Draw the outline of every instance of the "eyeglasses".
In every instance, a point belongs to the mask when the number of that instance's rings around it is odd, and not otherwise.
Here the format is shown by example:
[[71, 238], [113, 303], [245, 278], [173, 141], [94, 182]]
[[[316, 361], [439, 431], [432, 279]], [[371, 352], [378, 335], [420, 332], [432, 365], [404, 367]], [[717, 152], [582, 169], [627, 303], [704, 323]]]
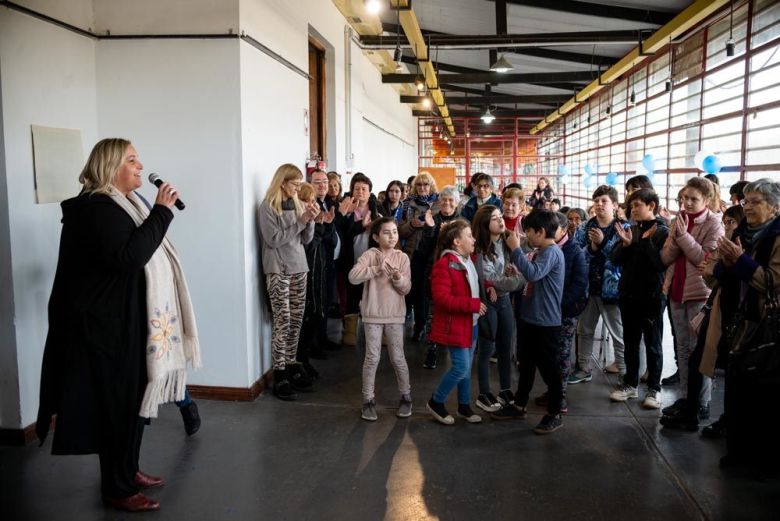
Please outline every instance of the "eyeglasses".
[[765, 199], [759, 198], [745, 198], [743, 201], [743, 206], [755, 206], [761, 204], [765, 202]]

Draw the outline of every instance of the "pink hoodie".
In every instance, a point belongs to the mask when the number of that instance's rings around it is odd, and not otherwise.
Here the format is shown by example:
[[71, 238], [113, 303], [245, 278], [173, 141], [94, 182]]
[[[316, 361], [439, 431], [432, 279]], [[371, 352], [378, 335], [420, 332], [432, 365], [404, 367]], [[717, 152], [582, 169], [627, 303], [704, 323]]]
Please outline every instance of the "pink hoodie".
[[[349, 273], [348, 278], [352, 284], [364, 283], [363, 293], [360, 306], [363, 323], [386, 324], [401, 324], [405, 322], [406, 309], [404, 296], [409, 293], [411, 286], [410, 266], [408, 256], [400, 250], [392, 250], [385, 255], [379, 248], [374, 247], [363, 253]], [[394, 280], [384, 272], [382, 266], [386, 257], [391, 266], [400, 270], [401, 276], [399, 280]]]

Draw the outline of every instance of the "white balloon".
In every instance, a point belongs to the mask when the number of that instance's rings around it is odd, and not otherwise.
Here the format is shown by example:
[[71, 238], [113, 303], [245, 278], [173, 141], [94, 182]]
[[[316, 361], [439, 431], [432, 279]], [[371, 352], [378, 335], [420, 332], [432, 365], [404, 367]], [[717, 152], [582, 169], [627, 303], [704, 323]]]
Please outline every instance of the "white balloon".
[[704, 170], [703, 166], [703, 162], [705, 158], [712, 154], [711, 153], [701, 150], [695, 154], [693, 163], [695, 167], [699, 170]]

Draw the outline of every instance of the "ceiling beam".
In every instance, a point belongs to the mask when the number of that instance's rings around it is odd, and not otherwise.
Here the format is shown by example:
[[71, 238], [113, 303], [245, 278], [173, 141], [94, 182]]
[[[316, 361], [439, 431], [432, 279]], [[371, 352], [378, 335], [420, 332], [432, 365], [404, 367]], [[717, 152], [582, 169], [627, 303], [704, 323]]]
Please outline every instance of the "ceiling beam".
[[[420, 42], [415, 42], [416, 47], [429, 40], [431, 47], [441, 49], [483, 49], [506, 48], [541, 47], [564, 45], [606, 45], [615, 44], [622, 45], [635, 43], [639, 40], [638, 32], [634, 30], [620, 30], [616, 31], [597, 31], [575, 32], [495, 35], [465, 35], [443, 34], [430, 35], [425, 40], [420, 33]], [[360, 35], [360, 41], [363, 48], [375, 50], [382, 49], [395, 49], [396, 43], [393, 38], [380, 35]], [[409, 41], [401, 40], [400, 45], [405, 48], [413, 48]]]
[[448, 95], [446, 97], [448, 104], [467, 104], [471, 105], [480, 104], [513, 103], [525, 103], [550, 104], [563, 103], [568, 100], [571, 96], [567, 94], [561, 95], [507, 95], [503, 94], [499, 95], [493, 94], [476, 97], [477, 96], [454, 96]]
[[[543, 117], [548, 112], [538, 109], [519, 109], [515, 110], [505, 109], [498, 109], [492, 112], [495, 117], [525, 117], [532, 118]], [[450, 117], [480, 117], [484, 111], [464, 110], [450, 110]], [[419, 116], [423, 117], [430, 116], [436, 116], [429, 111], [421, 110], [413, 110], [413, 116]], [[534, 123], [529, 122], [529, 127]]]
[[600, 4], [580, 1], [562, 0], [501, 0], [511, 4], [577, 14], [595, 16], [602, 18], [618, 19], [657, 25], [663, 25], [674, 19], [675, 13], [656, 11], [645, 9]]
[[641, 50], [638, 45], [629, 52], [617, 63], [601, 74], [598, 78], [591, 82], [576, 95], [561, 106], [558, 110], [544, 118], [531, 130], [531, 134], [537, 133], [562, 116], [571, 111], [597, 93], [644, 61], [649, 56], [668, 46], [670, 41], [686, 32], [729, 3], [729, 0], [696, 0], [668, 23], [657, 30], [643, 42]]
[[[541, 48], [530, 48], [507, 49], [503, 49], [506, 53], [535, 57], [550, 60], [563, 61], [586, 64], [590, 64], [596, 67], [615, 64], [619, 59], [607, 56], [592, 54], [587, 54]], [[398, 24], [387, 23], [383, 23], [383, 30], [397, 35], [399, 28]], [[423, 35], [442, 35], [449, 34], [425, 29], [421, 29]], [[411, 57], [404, 56], [404, 63], [415, 63], [412, 61], [405, 61]]]
[[[594, 66], [605, 65], [612, 65], [619, 60], [610, 56], [605, 56], [598, 54], [584, 54], [576, 52], [560, 51], [541, 48], [527, 47], [519, 49], [504, 49], [506, 52], [523, 56], [532, 56], [535, 58], [543, 58], [546, 60], [551, 60], [589, 64]], [[382, 28], [385, 32], [397, 34], [399, 29], [398, 24], [382, 23]], [[434, 34], [448, 34], [426, 29], [422, 29], [423, 35]], [[412, 61], [405, 61], [409, 56], [404, 56], [404, 63], [415, 63]], [[409, 43], [403, 40], [405, 44]]]
[[[442, 83], [458, 83], [462, 84], [491, 83], [497, 84], [518, 83], [532, 83], [541, 84], [565, 82], [587, 82], [594, 79], [595, 75], [592, 71], [576, 71], [572, 72], [532, 73], [496, 73], [490, 72], [455, 74], [438, 74], [438, 80]], [[397, 83], [413, 83], [416, 78], [416, 74], [392, 73], [382, 75], [382, 82], [390, 84]]]

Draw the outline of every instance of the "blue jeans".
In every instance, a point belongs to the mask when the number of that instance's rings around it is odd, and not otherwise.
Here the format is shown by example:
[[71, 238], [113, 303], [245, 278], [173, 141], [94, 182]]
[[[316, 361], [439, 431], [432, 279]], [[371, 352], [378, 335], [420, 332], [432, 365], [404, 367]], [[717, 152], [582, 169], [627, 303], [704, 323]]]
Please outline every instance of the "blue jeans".
[[472, 346], [468, 348], [453, 346], [448, 346], [449, 351], [452, 364], [448, 371], [444, 375], [438, 387], [433, 395], [434, 402], [444, 403], [453, 389], [457, 386], [458, 390], [458, 404], [469, 404], [471, 399], [470, 384], [471, 368], [474, 351], [474, 341], [476, 340], [477, 328], [474, 326]]
[[490, 392], [489, 369], [489, 359], [494, 349], [498, 360], [498, 366], [500, 390], [509, 390], [511, 386], [511, 344], [515, 322], [513, 310], [509, 294], [504, 294], [494, 303], [487, 302], [487, 313], [482, 319], [490, 323], [494, 340], [489, 340], [482, 337], [478, 338], [478, 368], [479, 394], [485, 394]]

